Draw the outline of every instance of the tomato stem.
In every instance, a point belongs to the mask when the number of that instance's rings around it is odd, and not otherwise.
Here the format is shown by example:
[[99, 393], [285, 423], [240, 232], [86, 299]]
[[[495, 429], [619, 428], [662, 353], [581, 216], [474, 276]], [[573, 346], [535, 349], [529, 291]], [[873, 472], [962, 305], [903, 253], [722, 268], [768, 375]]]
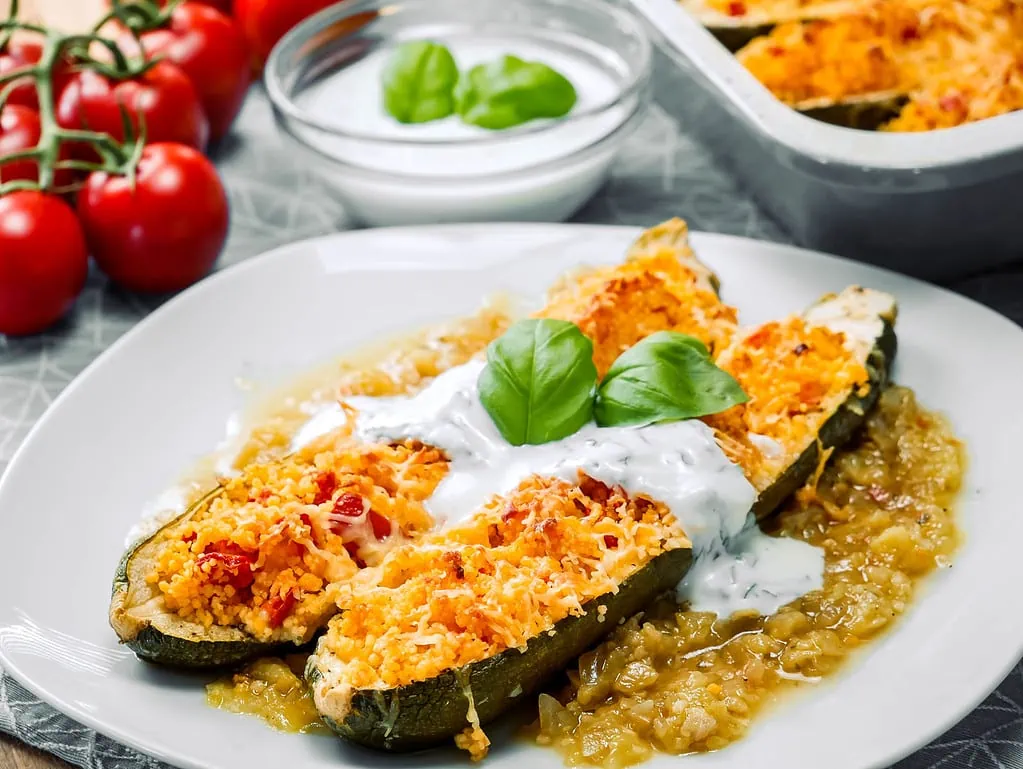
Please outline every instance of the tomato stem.
[[[4, 29], [0, 35], [0, 52], [4, 52], [7, 48], [11, 37], [14, 31], [9, 29]], [[8, 16], [8, 21], [15, 21], [19, 12], [19, 0], [10, 0]]]
[[0, 197], [15, 192], [20, 191], [37, 190], [39, 187], [36, 181], [23, 179], [19, 179], [0, 184]]

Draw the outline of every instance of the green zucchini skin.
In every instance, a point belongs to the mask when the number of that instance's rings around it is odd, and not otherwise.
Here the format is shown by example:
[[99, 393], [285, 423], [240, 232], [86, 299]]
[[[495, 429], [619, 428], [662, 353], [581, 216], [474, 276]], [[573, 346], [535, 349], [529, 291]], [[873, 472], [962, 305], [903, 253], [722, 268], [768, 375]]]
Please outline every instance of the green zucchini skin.
[[[475, 706], [481, 724], [488, 723], [534, 692], [547, 680], [596, 643], [621, 621], [641, 610], [660, 594], [675, 587], [691, 565], [692, 551], [686, 547], [662, 553], [622, 583], [617, 593], [607, 594], [586, 604], [584, 614], [559, 620], [552, 632], [530, 638], [524, 650], [510, 649], [492, 657], [424, 681], [386, 690], [361, 690], [354, 694], [347, 714], [339, 720], [324, 716], [324, 721], [343, 738], [367, 747], [393, 752], [410, 752], [446, 743], [467, 726], [467, 715], [470, 705], [467, 692], [472, 692]], [[314, 688], [321, 675], [312, 656], [306, 672], [307, 679]], [[601, 621], [598, 609], [606, 606], [606, 612]]]
[[897, 351], [897, 341], [892, 322], [883, 318], [881, 332], [868, 356], [866, 364], [869, 378], [869, 388], [864, 395], [852, 393], [826, 421], [818, 434], [818, 441], [813, 442], [769, 487], [759, 494], [753, 508], [756, 519], [761, 520], [773, 514], [786, 499], [808, 481], [818, 466], [821, 448], [826, 449], [840, 446], [848, 442], [864, 423], [868, 412], [872, 409], [889, 381], [891, 367]]
[[848, 99], [844, 101], [810, 106], [795, 105], [797, 110], [804, 115], [825, 123], [861, 130], [875, 131], [881, 128], [884, 124], [897, 117], [908, 101], [908, 96], [901, 94], [890, 94], [886, 93]]
[[193, 670], [218, 668], [243, 662], [272, 650], [278, 645], [260, 642], [237, 628], [217, 627], [209, 630], [198, 624], [185, 621], [169, 612], [139, 615], [131, 610], [153, 598], [153, 590], [144, 584], [145, 560], [155, 549], [163, 536], [195, 514], [222, 491], [219, 487], [194, 503], [188, 510], [133, 546], [122, 557], [114, 575], [109, 620], [121, 642], [143, 660], [173, 668]]

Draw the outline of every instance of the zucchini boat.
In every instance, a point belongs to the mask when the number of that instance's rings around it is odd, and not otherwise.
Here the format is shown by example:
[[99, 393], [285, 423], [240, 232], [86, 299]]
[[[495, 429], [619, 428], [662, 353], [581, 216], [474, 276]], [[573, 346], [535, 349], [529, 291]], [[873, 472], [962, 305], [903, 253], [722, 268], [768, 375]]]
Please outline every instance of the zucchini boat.
[[268, 650], [272, 645], [261, 643], [239, 628], [215, 625], [208, 628], [198, 623], [189, 621], [162, 609], [158, 589], [147, 581], [147, 576], [156, 571], [155, 562], [159, 555], [159, 544], [222, 492], [219, 486], [196, 502], [181, 516], [162, 527], [154, 534], [139, 541], [126, 552], [119, 563], [114, 577], [109, 619], [120, 640], [142, 659], [182, 668], [211, 668], [235, 663]]
[[[362, 566], [376, 564], [390, 548], [426, 532], [433, 522], [422, 505], [447, 471], [444, 455], [429, 447], [358, 445], [342, 429], [327, 448], [318, 445], [278, 461], [252, 465], [125, 554], [116, 570], [109, 619], [119, 639], [144, 660], [175, 667], [206, 668], [241, 662], [279, 646], [307, 643], [337, 610], [327, 589], [356, 575]], [[698, 337], [713, 351], [726, 347], [736, 330], [736, 312], [718, 299], [714, 274], [697, 260], [689, 246], [686, 222], [675, 218], [643, 233], [631, 247], [624, 262], [570, 277], [554, 289], [540, 315], [574, 321], [593, 340], [595, 355], [602, 372], [623, 350], [656, 330], [676, 330]]]
[[853, 286], [836, 295], [825, 296], [802, 315], [769, 322], [740, 335], [733, 345], [716, 359], [719, 366], [733, 375], [750, 398], [748, 402], [705, 420], [717, 430], [722, 448], [743, 470], [759, 494], [753, 510], [759, 520], [771, 514], [788, 497], [811, 478], [825, 452], [852, 439], [887, 383], [897, 347], [894, 327], [897, 311], [894, 298], [889, 294]]
[[680, 0], [680, 5], [714, 36], [731, 52], [736, 52], [753, 40], [769, 33], [775, 27], [781, 24], [834, 18], [855, 12], [866, 4], [861, 0], [751, 0]]
[[677, 584], [691, 563], [691, 547], [671, 513], [661, 504], [628, 498], [624, 493], [582, 476], [579, 484], [533, 476], [506, 497], [497, 497], [460, 527], [389, 555], [377, 582], [344, 590], [338, 600], [343, 612], [333, 620], [306, 669], [314, 701], [324, 721], [343, 737], [362, 745], [390, 751], [412, 751], [451, 740], [477, 757], [485, 753], [488, 742], [480, 727], [514, 705], [625, 619]]
[[427, 447], [358, 445], [341, 432], [333, 446], [314, 445], [278, 461], [253, 464], [193, 504], [186, 512], [134, 546], [122, 558], [114, 577], [109, 619], [120, 640], [144, 660], [178, 668], [211, 668], [240, 662], [279, 646], [300, 646], [310, 641], [337, 609], [327, 592], [329, 585], [352, 577], [368, 564], [377, 563], [391, 546], [425, 532], [433, 523], [422, 504], [443, 477], [447, 463], [441, 452]]

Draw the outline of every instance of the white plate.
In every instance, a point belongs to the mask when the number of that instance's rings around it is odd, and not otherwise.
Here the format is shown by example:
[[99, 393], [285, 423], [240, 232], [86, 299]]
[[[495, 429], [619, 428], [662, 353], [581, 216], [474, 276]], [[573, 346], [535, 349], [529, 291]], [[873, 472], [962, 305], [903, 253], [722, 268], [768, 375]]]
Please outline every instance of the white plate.
[[[482, 297], [502, 288], [539, 295], [559, 273], [580, 263], [617, 261], [636, 232], [632, 229], [557, 225], [475, 225], [457, 227], [360, 231], [295, 244], [212, 277], [165, 305], [107, 351], [61, 395], [21, 447], [0, 484], [0, 664], [40, 697], [96, 730], [174, 764], [205, 768], [466, 765], [451, 752], [393, 758], [345, 748], [331, 738], [277, 734], [256, 720], [210, 710], [198, 681], [145, 666], [119, 647], [106, 621], [109, 586], [125, 533], [148, 500], [223, 436], [225, 417], [241, 403], [235, 377], [296, 372], [378, 337], [475, 310]], [[801, 250], [728, 237], [697, 234], [693, 246], [721, 276], [725, 295], [749, 324], [792, 312], [827, 292], [854, 282], [895, 293], [900, 303], [898, 380], [915, 388], [924, 403], [949, 414], [972, 455], [960, 516], [966, 539], [951, 568], [936, 574], [906, 617], [841, 676], [759, 719], [748, 738], [717, 754], [653, 760], [648, 766], [775, 768], [783, 758], [787, 769], [862, 769], [890, 764], [951, 726], [997, 685], [1023, 651], [1017, 587], [1023, 583], [1023, 524], [1018, 486], [1023, 414], [1017, 406], [1023, 373], [1023, 332], [1009, 321], [957, 295], [893, 274]], [[559, 756], [514, 740], [497, 746], [487, 766], [561, 767]]]

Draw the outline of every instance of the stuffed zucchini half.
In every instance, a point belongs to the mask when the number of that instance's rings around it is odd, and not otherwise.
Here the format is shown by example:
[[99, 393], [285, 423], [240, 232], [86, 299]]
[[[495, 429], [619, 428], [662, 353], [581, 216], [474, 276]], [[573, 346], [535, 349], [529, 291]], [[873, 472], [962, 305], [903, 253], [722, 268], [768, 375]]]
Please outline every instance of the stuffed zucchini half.
[[[423, 505], [447, 472], [447, 460], [440, 451], [419, 445], [360, 445], [343, 429], [282, 460], [254, 464], [125, 554], [116, 572], [109, 619], [120, 640], [146, 661], [178, 667], [205, 668], [238, 663], [278, 646], [305, 644], [337, 613], [328, 590], [357, 575], [364, 566], [377, 564], [391, 548], [424, 535], [434, 523]], [[593, 340], [595, 361], [602, 373], [622, 351], [654, 331], [675, 330], [698, 337], [714, 352], [728, 347], [737, 328], [735, 310], [719, 301], [715, 276], [695, 258], [688, 244], [686, 223], [675, 218], [643, 233], [631, 247], [624, 262], [571, 275], [553, 289], [540, 316], [572, 320]]]
[[326, 588], [352, 577], [369, 564], [378, 563], [389, 548], [428, 531], [433, 522], [422, 504], [445, 474], [447, 463], [441, 452], [420, 445], [362, 446], [339, 433], [330, 445], [315, 445], [279, 461], [254, 464], [194, 504], [187, 512], [129, 550], [120, 563], [114, 579], [109, 619], [120, 640], [144, 660], [181, 668], [211, 668], [243, 661], [276, 646], [305, 644], [337, 610]]
[[759, 495], [753, 510], [759, 520], [772, 513], [790, 495], [807, 482], [831, 449], [848, 441], [855, 434], [886, 385], [897, 348], [894, 327], [897, 312], [894, 298], [890, 294], [853, 286], [836, 295], [827, 295], [801, 315], [770, 322], [738, 335], [734, 344], [716, 359], [719, 366], [733, 375], [749, 397], [749, 401], [705, 420], [716, 429], [720, 445], [734, 462], [740, 465]]
[[333, 620], [306, 669], [315, 703], [325, 722], [346, 739], [378, 749], [407, 752], [451, 740], [478, 758], [490, 744], [480, 727], [526, 697], [617, 625], [679, 582], [691, 563], [691, 547], [671, 513], [663, 505], [629, 497], [622, 491], [581, 476], [579, 484], [533, 476], [507, 496], [497, 497], [462, 526], [390, 554], [376, 580], [365, 585], [350, 582], [338, 600], [343, 612]]

